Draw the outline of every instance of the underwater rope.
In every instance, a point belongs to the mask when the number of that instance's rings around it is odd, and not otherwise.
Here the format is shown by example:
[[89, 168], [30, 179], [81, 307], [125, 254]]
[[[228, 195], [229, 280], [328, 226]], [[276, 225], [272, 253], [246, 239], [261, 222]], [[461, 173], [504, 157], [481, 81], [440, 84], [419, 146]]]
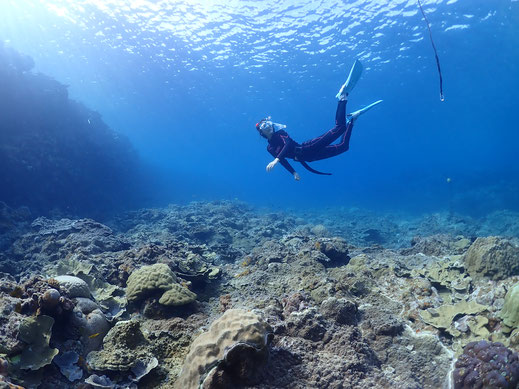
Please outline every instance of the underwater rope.
[[427, 25], [431, 42], [432, 46], [434, 50], [436, 60], [439, 76], [440, 96], [440, 100], [444, 102], [443, 86], [441, 69], [436, 47], [433, 39], [429, 21], [428, 20], [422, 7], [420, 0], [418, 0], [419, 7], [423, 16], [424, 19]]

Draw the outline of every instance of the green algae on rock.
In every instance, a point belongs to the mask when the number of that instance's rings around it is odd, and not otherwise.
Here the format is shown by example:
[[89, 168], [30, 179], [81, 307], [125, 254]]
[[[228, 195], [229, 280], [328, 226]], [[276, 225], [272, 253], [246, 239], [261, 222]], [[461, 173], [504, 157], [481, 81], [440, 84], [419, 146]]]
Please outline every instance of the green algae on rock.
[[424, 322], [440, 329], [444, 329], [452, 335], [456, 337], [461, 335], [461, 332], [451, 326], [453, 321], [456, 316], [461, 314], [468, 315], [476, 314], [484, 311], [488, 309], [486, 306], [479, 304], [474, 301], [466, 302], [468, 301], [461, 301], [453, 305], [445, 304], [437, 308], [431, 308], [420, 312], [420, 316]]
[[[61, 260], [55, 265], [49, 266], [46, 270], [53, 273], [57, 273], [57, 275], [71, 275], [78, 276], [83, 279], [82, 275], [90, 275], [94, 268], [94, 264], [90, 263], [85, 260], [78, 260], [73, 257], [81, 257], [78, 253], [70, 258], [66, 258]], [[85, 280], [87, 283], [89, 281]]]
[[519, 327], [519, 283], [517, 283], [507, 292], [502, 310], [500, 311], [499, 316], [503, 321], [504, 324], [511, 329]]
[[51, 316], [41, 315], [41, 316], [28, 318], [20, 325], [18, 337], [30, 346], [23, 350], [20, 356], [20, 363], [19, 368], [26, 370], [37, 370], [51, 363], [54, 357], [59, 353], [58, 349], [48, 347], [54, 320]]
[[141, 331], [139, 322], [132, 320], [119, 322], [108, 332], [103, 341], [103, 349], [99, 351], [91, 351], [87, 356], [86, 360], [91, 369], [99, 371], [128, 371], [137, 365], [139, 360], [144, 360], [148, 361], [154, 358], [147, 350], [149, 345], [147, 340]]
[[221, 271], [218, 267], [210, 266], [202, 255], [193, 253], [189, 253], [186, 257], [176, 262], [174, 268], [179, 276], [187, 280], [196, 281], [211, 281], [216, 279], [221, 276]]
[[449, 289], [453, 292], [462, 292], [467, 291], [470, 287], [472, 279], [465, 273], [465, 269], [462, 263], [460, 263], [455, 257], [454, 259], [440, 260], [429, 265], [419, 270], [413, 270], [411, 273], [412, 276], [419, 275], [426, 277], [430, 282], [439, 284]]

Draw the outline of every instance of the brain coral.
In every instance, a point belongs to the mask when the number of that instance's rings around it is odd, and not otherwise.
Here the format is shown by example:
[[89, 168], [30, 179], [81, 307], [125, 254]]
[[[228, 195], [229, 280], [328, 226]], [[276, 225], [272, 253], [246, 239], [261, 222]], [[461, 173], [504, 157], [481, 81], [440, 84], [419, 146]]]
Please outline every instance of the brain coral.
[[500, 343], [490, 342], [483, 340], [482, 341], [469, 343], [464, 349], [463, 353], [458, 359], [455, 364], [455, 368], [453, 372], [454, 389], [485, 388], [506, 388], [515, 389], [519, 382], [519, 355]]
[[205, 388], [230, 387], [237, 385], [249, 385], [256, 380], [261, 367], [265, 366], [268, 356], [268, 345], [272, 335], [272, 331], [269, 325], [261, 320], [256, 314], [238, 309], [231, 309], [218, 319], [214, 321], [208, 331], [196, 338], [192, 345], [189, 353], [186, 358], [180, 375], [174, 386], [177, 389], [195, 389], [201, 387]]
[[177, 281], [176, 277], [167, 265], [159, 263], [154, 265], [146, 266], [134, 271], [129, 277], [127, 282], [126, 295], [128, 302], [135, 302], [144, 298], [158, 291], [165, 291], [170, 289]]
[[82, 279], [78, 277], [67, 275], [55, 276], [54, 279], [58, 281], [60, 289], [70, 298], [81, 297], [90, 298], [90, 291], [87, 283]]

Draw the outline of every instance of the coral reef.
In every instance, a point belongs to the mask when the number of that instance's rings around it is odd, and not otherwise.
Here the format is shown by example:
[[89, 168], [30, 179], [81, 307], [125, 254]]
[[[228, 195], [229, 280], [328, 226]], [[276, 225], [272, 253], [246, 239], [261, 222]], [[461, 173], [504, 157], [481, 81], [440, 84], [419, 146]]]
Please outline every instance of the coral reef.
[[[243, 203], [219, 201], [124, 213], [104, 225], [90, 219], [17, 218], [7, 207], [5, 213], [13, 223], [0, 232], [0, 241], [6, 242], [0, 256], [0, 303], [0, 381], [36, 388], [45, 376], [44, 387], [79, 389], [83, 387], [196, 388], [201, 379], [207, 387], [296, 388], [384, 387], [437, 388], [444, 386], [456, 356], [472, 341], [498, 341], [515, 351], [519, 348], [519, 332], [516, 321], [515, 297], [519, 277], [503, 268], [518, 243], [517, 237], [487, 238], [482, 245], [474, 235], [480, 227], [467, 218], [430, 215], [414, 222], [382, 217], [362, 211], [341, 210], [349, 218], [341, 222], [333, 215], [263, 213]], [[22, 335], [30, 323], [40, 323], [45, 343], [36, 343]], [[501, 264], [497, 273], [492, 264], [470, 268], [468, 258], [476, 252]], [[27, 358], [30, 346], [41, 351], [36, 362]], [[508, 213], [502, 215], [510, 224], [513, 220]], [[499, 226], [497, 214], [492, 216], [492, 222]]]
[[129, 244], [115, 235], [109, 227], [90, 219], [80, 219], [76, 220], [64, 219], [53, 220], [43, 217], [39, 217], [30, 224], [30, 229], [17, 238], [9, 249], [9, 257], [3, 265], [4, 269], [20, 278], [29, 277], [33, 274], [40, 274], [44, 265], [62, 260], [67, 260], [73, 258], [86, 258], [90, 260], [93, 255], [102, 253], [115, 252], [128, 248]]

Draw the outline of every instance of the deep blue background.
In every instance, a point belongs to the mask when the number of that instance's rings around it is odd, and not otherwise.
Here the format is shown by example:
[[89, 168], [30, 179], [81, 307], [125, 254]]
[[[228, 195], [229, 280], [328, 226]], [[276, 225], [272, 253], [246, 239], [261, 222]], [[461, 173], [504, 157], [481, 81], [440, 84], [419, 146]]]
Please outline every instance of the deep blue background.
[[[448, 209], [479, 214], [502, 208], [519, 209], [519, 169], [516, 155], [519, 147], [518, 103], [519, 77], [519, 2], [507, 0], [471, 0], [424, 2], [441, 60], [446, 101], [439, 102], [437, 66], [424, 22], [414, 1], [404, 2], [386, 11], [379, 1], [355, 2], [354, 10], [365, 13], [361, 23], [347, 13], [333, 15], [335, 1], [322, 2], [320, 19], [315, 19], [315, 10], [292, 20], [288, 28], [284, 19], [298, 7], [288, 6], [281, 10], [273, 5], [257, 10], [263, 2], [237, 2], [254, 5], [249, 14], [238, 7], [234, 14], [231, 5], [223, 10], [230, 15], [225, 24], [219, 19], [195, 30], [208, 32], [198, 40], [189, 33], [191, 26], [223, 9], [200, 1], [160, 1], [148, 18], [156, 20], [175, 11], [185, 25], [186, 36], [149, 28], [132, 20], [132, 10], [120, 9], [115, 16], [102, 10], [118, 9], [114, 0], [102, 8], [86, 0], [79, 11], [75, 1], [5, 1], [0, 5], [0, 38], [10, 46], [35, 58], [36, 69], [68, 85], [71, 96], [98, 111], [112, 128], [128, 136], [150, 168], [153, 180], [146, 205], [195, 200], [240, 199], [259, 205], [282, 207], [356, 206], [417, 212]], [[254, 124], [269, 113], [276, 122], [288, 124], [288, 131], [296, 141], [308, 140], [333, 126], [337, 92], [356, 56], [362, 58], [366, 69], [348, 104], [351, 111], [380, 98], [385, 102], [358, 120], [348, 153], [327, 161], [313, 163], [314, 168], [335, 173], [330, 177], [314, 176], [294, 163], [302, 178], [298, 183], [279, 165], [268, 175], [264, 169], [271, 159], [264, 140], [255, 131]], [[300, 51], [298, 33], [321, 35]], [[295, 38], [285, 39], [279, 33], [292, 31], [297, 23]], [[241, 31], [225, 38], [234, 26]], [[222, 59], [213, 51], [226, 50]], [[227, 46], [217, 44], [220, 36]], [[460, 24], [467, 28], [449, 28]], [[348, 33], [340, 32], [352, 26]]]

